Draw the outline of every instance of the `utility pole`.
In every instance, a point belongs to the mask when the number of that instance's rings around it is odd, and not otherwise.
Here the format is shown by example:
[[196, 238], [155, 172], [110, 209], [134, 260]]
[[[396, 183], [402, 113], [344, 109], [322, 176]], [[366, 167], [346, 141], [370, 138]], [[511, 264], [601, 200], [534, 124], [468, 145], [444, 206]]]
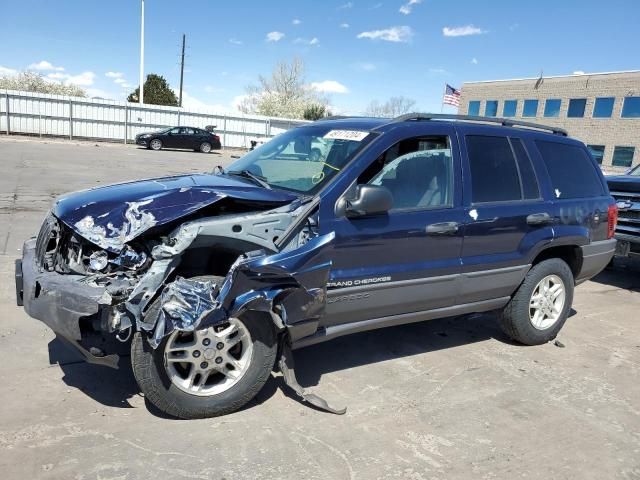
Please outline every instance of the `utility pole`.
[[139, 90], [139, 104], [143, 106], [144, 94], [144, 9], [144, 0], [141, 0], [141, 24], [140, 57], [140, 67]]
[[185, 46], [186, 40], [186, 36], [184, 33], [182, 39], [181, 63], [180, 81], [179, 94], [179, 107], [182, 107], [183, 82], [184, 66]]

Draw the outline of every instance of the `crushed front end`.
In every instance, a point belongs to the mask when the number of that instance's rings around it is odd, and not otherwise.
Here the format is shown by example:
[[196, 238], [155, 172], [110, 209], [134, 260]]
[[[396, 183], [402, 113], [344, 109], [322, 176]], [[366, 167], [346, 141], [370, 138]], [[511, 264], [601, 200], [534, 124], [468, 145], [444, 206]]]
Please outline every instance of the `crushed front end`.
[[[118, 356], [104, 351], [104, 345], [109, 339], [103, 336], [102, 332], [115, 332], [118, 326], [114, 321], [114, 304], [124, 300], [135, 284], [138, 273], [117, 264], [123, 261], [126, 255], [111, 255], [111, 261], [103, 260], [107, 253], [78, 236], [51, 214], [45, 220], [38, 236], [24, 243], [22, 259], [16, 262], [16, 291], [18, 305], [24, 305], [25, 311], [32, 317], [41, 321], [51, 328], [59, 338], [75, 347], [88, 362], [117, 367]], [[141, 265], [147, 260], [144, 253], [138, 255], [127, 249], [131, 266]], [[109, 273], [96, 275], [95, 266], [96, 258], [108, 263], [103, 269]]]

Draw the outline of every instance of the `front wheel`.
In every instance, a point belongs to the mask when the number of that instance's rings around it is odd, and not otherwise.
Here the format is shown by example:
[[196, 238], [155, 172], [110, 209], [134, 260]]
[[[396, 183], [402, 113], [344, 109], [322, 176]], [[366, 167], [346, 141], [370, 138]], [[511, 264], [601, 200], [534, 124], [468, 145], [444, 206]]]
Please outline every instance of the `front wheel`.
[[545, 260], [537, 264], [529, 271], [524, 280], [503, 311], [500, 318], [501, 327], [508, 336], [521, 343], [528, 345], [539, 345], [554, 339], [566, 321], [572, 305], [574, 288], [574, 278], [571, 270], [565, 261], [556, 258]]
[[[149, 344], [145, 335], [139, 332], [133, 338], [131, 349], [131, 359], [134, 375], [145, 397], [160, 410], [175, 417], [187, 419], [212, 417], [230, 413], [240, 408], [254, 397], [265, 384], [273, 368], [277, 350], [275, 329], [270, 319], [255, 312], [248, 312], [240, 318], [233, 318], [221, 325], [191, 332], [174, 331], [154, 350]], [[148, 314], [157, 314], [160, 307], [157, 300], [150, 308]]]
[[161, 150], [163, 147], [162, 141], [158, 139], [154, 139], [150, 142], [149, 146], [152, 150], [157, 151]]

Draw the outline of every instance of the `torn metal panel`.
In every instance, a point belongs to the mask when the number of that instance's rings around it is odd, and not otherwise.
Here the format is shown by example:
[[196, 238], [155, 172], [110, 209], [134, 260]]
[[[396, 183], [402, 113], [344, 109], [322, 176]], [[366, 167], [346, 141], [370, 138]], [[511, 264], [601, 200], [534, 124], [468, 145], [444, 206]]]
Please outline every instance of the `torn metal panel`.
[[295, 375], [295, 370], [292, 352], [288, 344], [284, 344], [282, 350], [282, 354], [279, 361], [279, 367], [283, 375], [285, 384], [291, 388], [302, 400], [321, 410], [340, 415], [346, 414], [347, 409], [346, 407], [338, 409], [332, 407], [321, 397], [313, 393], [309, 393], [299, 384]]
[[193, 331], [203, 317], [216, 308], [218, 304], [215, 299], [217, 291], [216, 285], [211, 282], [186, 279], [179, 277], [162, 291], [160, 302], [161, 307], [158, 313], [156, 325], [150, 343], [155, 349], [165, 336], [171, 334], [174, 330]]
[[283, 322], [275, 322], [279, 329], [287, 324], [321, 318], [326, 300], [326, 288], [331, 262], [327, 260], [327, 251], [334, 238], [333, 232], [324, 236], [315, 238], [297, 250], [268, 255], [261, 252], [253, 252], [242, 256], [235, 262], [220, 288], [220, 293], [214, 297], [215, 286], [209, 282], [199, 282], [180, 278], [166, 287], [161, 297], [161, 310], [155, 317], [138, 323], [144, 330], [153, 331], [151, 343], [154, 349], [165, 336], [177, 329], [188, 331], [204, 329], [217, 325], [248, 310], [269, 312], [274, 317], [277, 309]]

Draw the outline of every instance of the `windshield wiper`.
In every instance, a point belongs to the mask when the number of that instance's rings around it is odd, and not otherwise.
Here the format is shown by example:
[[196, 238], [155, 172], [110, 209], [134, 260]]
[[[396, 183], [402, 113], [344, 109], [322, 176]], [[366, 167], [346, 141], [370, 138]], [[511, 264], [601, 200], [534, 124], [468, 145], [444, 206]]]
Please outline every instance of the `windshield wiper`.
[[253, 182], [264, 188], [271, 190], [272, 188], [265, 180], [267, 178], [260, 176], [256, 175], [248, 170], [239, 171], [226, 171], [225, 173], [228, 175], [234, 175], [239, 176], [253, 180]]

